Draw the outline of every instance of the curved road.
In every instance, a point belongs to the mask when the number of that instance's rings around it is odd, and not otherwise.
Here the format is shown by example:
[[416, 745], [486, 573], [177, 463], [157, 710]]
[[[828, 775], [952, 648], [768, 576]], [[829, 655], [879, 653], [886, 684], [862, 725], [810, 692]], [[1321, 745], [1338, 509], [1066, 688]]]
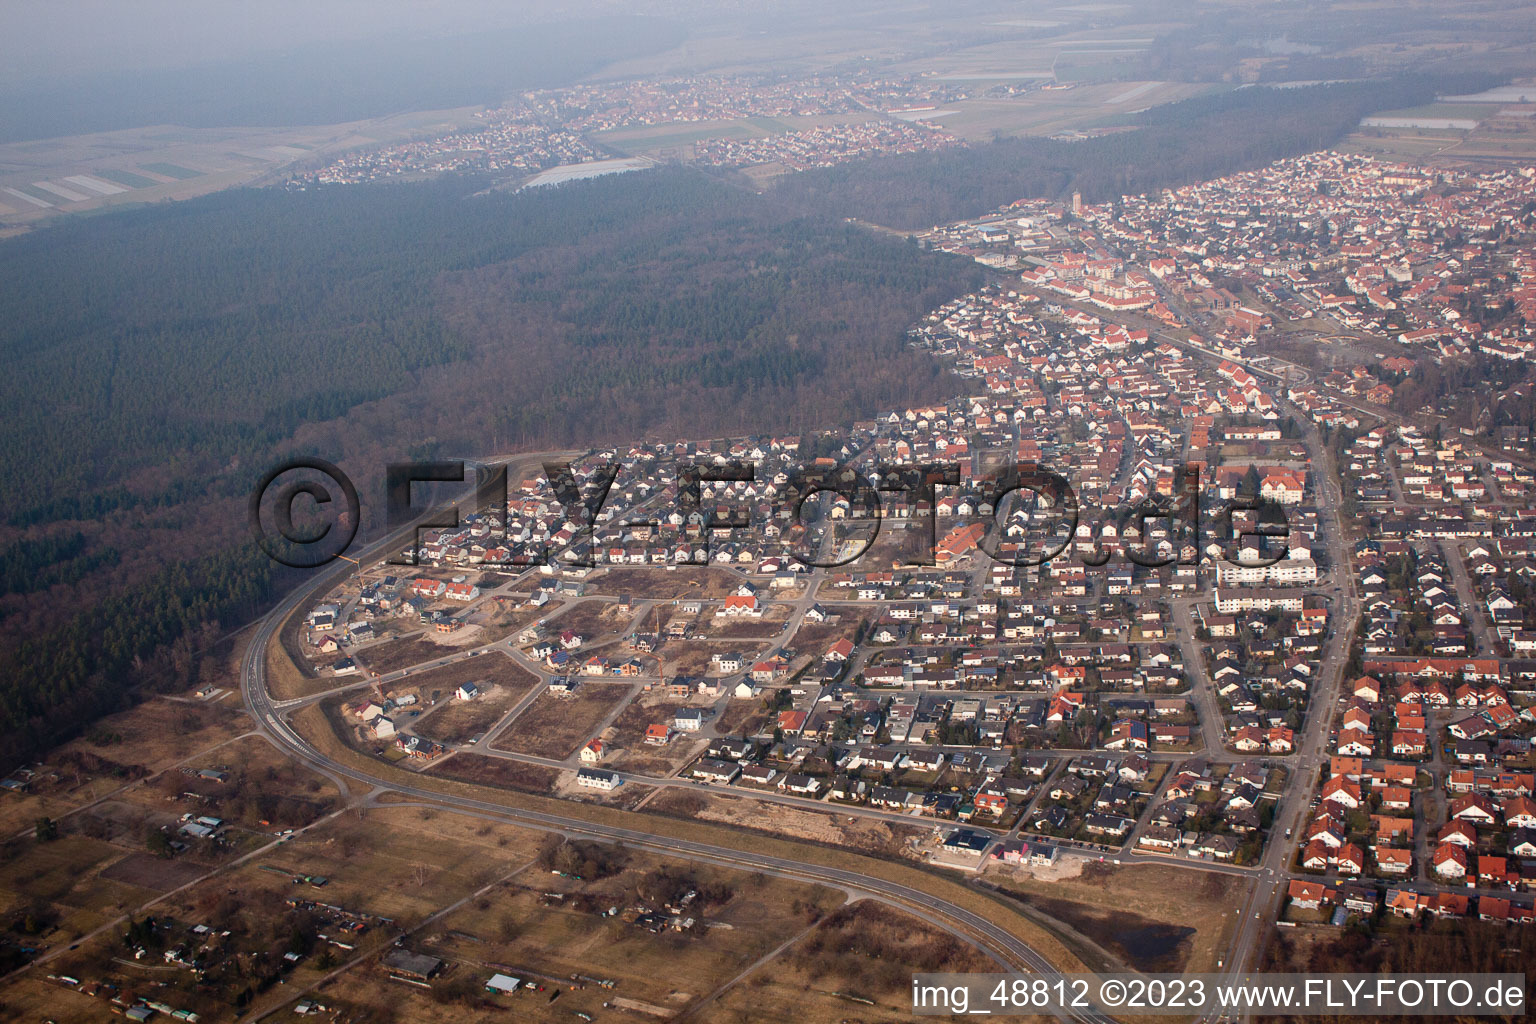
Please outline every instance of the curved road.
[[[322, 594], [353, 570], [350, 563], [340, 562], [318, 575], [313, 583], [290, 594], [261, 621], [243, 659], [241, 679], [244, 701], [259, 728], [294, 757], [327, 775], [473, 813], [490, 814], [538, 829], [569, 834], [583, 834], [675, 855], [691, 855], [759, 867], [848, 889], [859, 890], [921, 909], [929, 920], [947, 927], [956, 926], [984, 939], [995, 958], [1032, 973], [1049, 973], [1055, 970], [1046, 958], [989, 919], [916, 889], [851, 871], [762, 855], [746, 858], [740, 851], [551, 814], [508, 807], [495, 802], [451, 795], [371, 775], [334, 760], [312, 747], [287, 721], [268, 693], [265, 682], [265, 654], [283, 622], [293, 611]], [[382, 556], [411, 533], [408, 527], [380, 541], [358, 556], [365, 563]], [[1090, 1024], [1113, 1024], [1113, 1018], [1093, 1010], [1057, 1016]]]

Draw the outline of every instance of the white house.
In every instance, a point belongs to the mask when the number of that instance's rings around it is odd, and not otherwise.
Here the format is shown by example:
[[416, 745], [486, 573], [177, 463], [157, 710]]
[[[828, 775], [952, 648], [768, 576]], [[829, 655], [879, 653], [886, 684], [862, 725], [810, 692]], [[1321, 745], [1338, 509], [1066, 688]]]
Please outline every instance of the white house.
[[587, 768], [580, 768], [577, 774], [577, 783], [580, 787], [605, 791], [610, 791], [618, 786], [621, 782], [616, 773], [604, 770]]

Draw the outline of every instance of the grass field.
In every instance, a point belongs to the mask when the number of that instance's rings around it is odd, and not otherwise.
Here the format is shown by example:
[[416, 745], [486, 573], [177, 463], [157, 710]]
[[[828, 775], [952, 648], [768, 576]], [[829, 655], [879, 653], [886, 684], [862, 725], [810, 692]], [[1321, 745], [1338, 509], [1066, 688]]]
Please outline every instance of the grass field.
[[[631, 853], [619, 873], [597, 880], [560, 879], [531, 866], [448, 916], [410, 945], [447, 961], [446, 974], [428, 990], [384, 983], [382, 971], [372, 962], [357, 967], [318, 993], [323, 1002], [357, 1012], [378, 1013], [386, 1007], [401, 1015], [396, 1019], [568, 1021], [578, 1012], [609, 1018], [602, 1004], [654, 1008], [671, 1015], [684, 1010], [840, 905], [842, 895], [823, 888], [752, 873]], [[627, 921], [628, 913], [604, 918], [609, 907], [626, 912], [678, 881], [714, 898], [689, 913], [697, 923], [689, 932], [650, 932]], [[495, 969], [534, 981], [545, 990], [490, 997], [481, 987]], [[591, 982], [597, 978], [613, 983], [607, 989]]]
[[834, 808], [817, 809], [765, 804], [748, 796], [725, 796], [703, 791], [673, 789], [662, 792], [648, 804], [648, 809], [689, 819], [718, 822], [800, 840], [806, 840], [896, 860], [903, 859], [912, 843], [932, 834], [932, 828], [921, 825], [892, 824], [865, 816], [838, 814]]
[[102, 871], [125, 854], [125, 850], [104, 841], [68, 834], [52, 842], [39, 843], [31, 839], [15, 840], [0, 848], [0, 934], [13, 941], [51, 947], [70, 942], [115, 916], [122, 909], [149, 894], [143, 890], [102, 876]]
[[1460, 103], [1436, 102], [1403, 109], [1376, 112], [1372, 117], [1389, 118], [1471, 119], [1479, 120], [1496, 114], [1505, 105], [1494, 103]]
[[[496, 825], [430, 808], [403, 806], [381, 806], [368, 809], [365, 816], [352, 812], [289, 842], [262, 860], [295, 872], [328, 877], [324, 900], [408, 925], [495, 878], [513, 864], [531, 858], [541, 838], [537, 834], [501, 824]], [[254, 868], [239, 872], [240, 888], [292, 894], [292, 884], [287, 878]]]
[[1247, 881], [1232, 876], [1159, 865], [1115, 866], [1089, 861], [1075, 877], [1057, 871], [1045, 880], [1025, 872], [997, 866], [986, 870], [986, 880], [1034, 909], [1066, 924], [1110, 955], [1138, 970], [1193, 972], [1215, 970], [1215, 958], [1223, 948]]
[[245, 731], [250, 723], [233, 707], [220, 702], [182, 701], [156, 696], [132, 708], [101, 720], [84, 736], [50, 753], [25, 792], [0, 795], [0, 836], [31, 828], [37, 817], [56, 818], [146, 777], [188, 756], [223, 743]]
[[798, 1024], [841, 1024], [848, 1021], [911, 1019], [911, 976], [918, 971], [979, 972], [998, 969], [996, 964], [974, 948], [908, 914], [871, 902], [861, 902], [837, 911], [778, 958], [720, 996], [709, 1019], [744, 1024], [771, 1024], [791, 1018]]

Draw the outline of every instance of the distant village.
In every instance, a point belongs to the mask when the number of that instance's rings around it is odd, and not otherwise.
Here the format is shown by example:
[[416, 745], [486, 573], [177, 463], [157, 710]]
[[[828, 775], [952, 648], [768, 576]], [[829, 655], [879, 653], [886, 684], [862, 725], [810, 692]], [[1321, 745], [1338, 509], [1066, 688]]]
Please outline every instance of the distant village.
[[527, 93], [504, 105], [477, 113], [475, 127], [396, 144], [360, 148], [293, 176], [290, 186], [351, 184], [405, 177], [418, 178], [447, 173], [470, 173], [512, 177], [559, 167], [604, 161], [616, 155], [601, 133], [660, 125], [697, 126], [667, 152], [681, 159], [717, 166], [748, 167], [769, 165], [784, 172], [823, 167], [872, 156], [960, 146], [959, 140], [924, 121], [944, 103], [968, 95], [954, 84], [914, 77], [891, 79], [858, 74], [770, 80], [755, 76], [702, 75], [671, 79], [579, 86]]

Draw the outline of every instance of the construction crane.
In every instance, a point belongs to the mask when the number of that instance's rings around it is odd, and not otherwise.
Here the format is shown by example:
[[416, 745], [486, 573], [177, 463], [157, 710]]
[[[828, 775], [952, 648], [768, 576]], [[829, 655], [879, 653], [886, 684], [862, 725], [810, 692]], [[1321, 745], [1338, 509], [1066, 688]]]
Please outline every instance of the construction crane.
[[356, 568], [357, 577], [361, 584], [362, 576], [362, 566], [360, 560], [343, 554], [337, 554], [337, 558], [353, 563]]

